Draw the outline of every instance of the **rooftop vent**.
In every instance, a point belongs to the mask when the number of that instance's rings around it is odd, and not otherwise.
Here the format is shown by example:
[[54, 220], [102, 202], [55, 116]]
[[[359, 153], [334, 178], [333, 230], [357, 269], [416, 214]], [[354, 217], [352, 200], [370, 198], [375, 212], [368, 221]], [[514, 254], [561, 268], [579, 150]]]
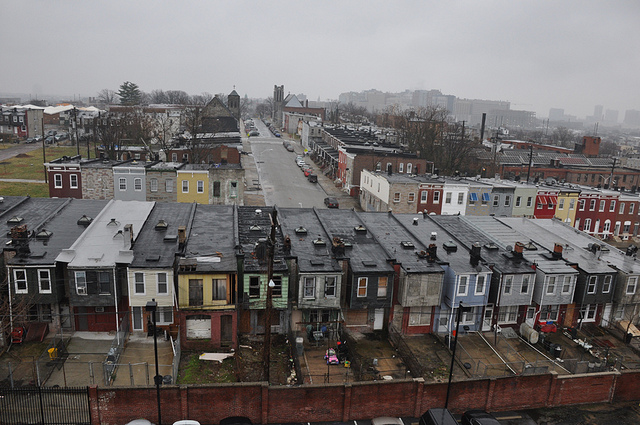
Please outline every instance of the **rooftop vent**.
[[155, 226], [155, 230], [167, 230], [168, 226], [168, 223], [164, 220], [160, 219]]
[[163, 241], [166, 242], [176, 242], [178, 239], [178, 235], [176, 234], [168, 234], [164, 236]]
[[413, 225], [417, 226], [419, 222], [419, 218], [415, 217], [414, 216], [412, 223]]
[[366, 260], [362, 260], [362, 264], [366, 267], [373, 267], [371, 268], [377, 267], [377, 263], [373, 261]]
[[317, 246], [324, 246], [326, 245], [326, 241], [325, 241], [320, 237], [322, 236], [318, 236], [318, 238], [314, 240], [313, 239], [313, 244]]
[[20, 224], [24, 219], [21, 217], [17, 216], [13, 216], [13, 217], [8, 220], [7, 219], [7, 224], [13, 225], [18, 224]]
[[145, 261], [148, 262], [158, 262], [160, 259], [160, 255], [154, 254], [156, 255], [151, 255], [146, 258]]
[[50, 238], [52, 234], [52, 232], [45, 229], [42, 229], [41, 231], [36, 234], [36, 239], [41, 240], [45, 240]]
[[254, 225], [250, 226], [250, 231], [260, 231], [263, 229], [258, 225]]
[[437, 232], [433, 231], [435, 232], [431, 232], [430, 236], [430, 240], [436, 240], [437, 238]]
[[296, 227], [295, 232], [297, 234], [307, 234], [307, 229], [305, 227], [301, 226], [297, 228]]
[[493, 250], [497, 250], [500, 248], [495, 243], [491, 242], [484, 245], [484, 248], [491, 251]]
[[366, 227], [362, 225], [357, 225], [359, 226], [354, 227], [354, 231], [357, 233], [363, 234], [367, 232], [367, 231]]
[[77, 224], [85, 227], [89, 225], [93, 220], [93, 218], [87, 217], [89, 216], [83, 214], [81, 218], [77, 220]]
[[120, 223], [114, 218], [112, 218], [108, 224], [107, 222], [107, 226], [117, 226], [115, 227], [119, 226]]
[[310, 263], [313, 266], [323, 266], [324, 264], [324, 262], [322, 260], [312, 259], [311, 258]]
[[260, 209], [256, 209], [255, 211], [255, 215], [257, 216], [261, 216], [262, 214], [262, 210]]
[[524, 249], [530, 251], [532, 251], [537, 250], [537, 246], [531, 241], [524, 245]]
[[443, 247], [444, 249], [447, 253], [456, 252], [457, 250], [457, 246], [454, 242], [450, 240], [450, 241], [443, 243]]
[[412, 249], [414, 248], [414, 244], [410, 241], [401, 241], [401, 244], [403, 248], [408, 249]]

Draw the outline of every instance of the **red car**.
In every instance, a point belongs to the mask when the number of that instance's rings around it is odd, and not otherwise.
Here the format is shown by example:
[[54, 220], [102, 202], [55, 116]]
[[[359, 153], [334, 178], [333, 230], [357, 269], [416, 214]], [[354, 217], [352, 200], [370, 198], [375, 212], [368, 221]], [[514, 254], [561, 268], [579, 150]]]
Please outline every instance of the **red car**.
[[312, 168], [308, 168], [304, 170], [304, 174], [306, 178], [307, 177], [311, 174], [313, 173], [313, 169]]

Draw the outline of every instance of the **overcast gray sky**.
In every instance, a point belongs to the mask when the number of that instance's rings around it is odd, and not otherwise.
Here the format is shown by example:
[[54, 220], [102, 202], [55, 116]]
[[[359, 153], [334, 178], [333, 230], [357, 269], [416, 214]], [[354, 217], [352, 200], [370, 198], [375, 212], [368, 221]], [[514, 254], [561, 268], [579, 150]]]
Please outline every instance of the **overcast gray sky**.
[[230, 92], [234, 85], [241, 96], [262, 97], [272, 96], [274, 84], [285, 84], [285, 93], [305, 93], [309, 99], [336, 99], [341, 92], [373, 89], [395, 92], [410, 89], [435, 89], [460, 97], [510, 101], [513, 109], [534, 110], [539, 117], [547, 117], [550, 106], [564, 108], [566, 113], [580, 116], [591, 115], [596, 104], [619, 110], [621, 119], [626, 109], [640, 109], [640, 1], [481, 0], [441, 1], [120, 1], [28, 1], [0, 0], [0, 38], [3, 42], [0, 70], [0, 92], [94, 96], [102, 88], [117, 90], [122, 81], [133, 81], [143, 90], [183, 90], [190, 94]]

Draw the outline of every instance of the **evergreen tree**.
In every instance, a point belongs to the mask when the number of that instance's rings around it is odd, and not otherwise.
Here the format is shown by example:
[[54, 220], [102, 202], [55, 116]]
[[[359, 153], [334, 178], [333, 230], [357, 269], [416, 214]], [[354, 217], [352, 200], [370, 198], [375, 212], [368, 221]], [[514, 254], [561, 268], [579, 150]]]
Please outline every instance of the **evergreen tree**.
[[120, 104], [130, 106], [135, 105], [139, 105], [141, 101], [142, 94], [137, 84], [126, 81], [121, 85], [119, 90], [117, 94], [120, 99]]

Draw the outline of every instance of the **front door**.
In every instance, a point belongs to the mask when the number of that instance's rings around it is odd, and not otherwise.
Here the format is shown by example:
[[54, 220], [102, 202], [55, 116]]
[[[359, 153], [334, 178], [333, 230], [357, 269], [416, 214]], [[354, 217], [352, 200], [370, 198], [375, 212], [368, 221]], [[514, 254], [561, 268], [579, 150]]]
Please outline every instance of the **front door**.
[[384, 309], [375, 309], [374, 318], [374, 322], [373, 329], [376, 330], [382, 330], [384, 325]]
[[221, 342], [228, 343], [232, 342], [232, 334], [233, 336], [232, 327], [232, 316], [228, 315], [224, 315], [220, 317], [221, 335]]
[[485, 309], [482, 327], [482, 331], [485, 332], [490, 331], [491, 329], [493, 317], [493, 305], [486, 305]]
[[142, 307], [136, 307], [134, 306], [132, 310], [133, 328], [134, 331], [142, 331], [143, 329]]
[[88, 331], [88, 308], [84, 307], [76, 307], [76, 330], [79, 331]]

